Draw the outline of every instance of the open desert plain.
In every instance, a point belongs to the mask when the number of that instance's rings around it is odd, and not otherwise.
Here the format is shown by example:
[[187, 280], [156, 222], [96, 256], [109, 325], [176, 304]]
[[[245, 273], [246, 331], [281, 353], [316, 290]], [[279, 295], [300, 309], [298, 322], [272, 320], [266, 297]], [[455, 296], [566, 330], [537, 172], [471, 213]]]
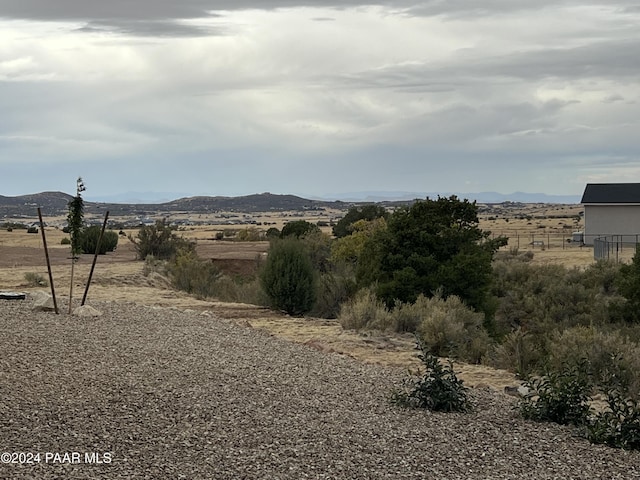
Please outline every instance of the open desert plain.
[[[391, 392], [402, 384], [408, 369], [419, 367], [412, 335], [344, 330], [337, 320], [290, 317], [259, 306], [197, 298], [173, 289], [169, 280], [158, 272], [147, 272], [126, 235], [136, 235], [137, 229], [125, 229], [116, 250], [98, 258], [86, 302], [101, 314], [96, 316], [69, 315], [71, 265], [69, 246], [60, 243], [67, 236], [55, 225], [45, 229], [60, 314], [31, 310], [38, 292], [51, 290], [33, 279], [48, 279], [42, 236], [21, 230], [0, 230], [0, 291], [26, 292], [26, 300], [0, 300], [0, 438], [3, 451], [0, 478], [23, 479], [71, 478], [78, 479], [320, 479], [627, 479], [640, 477], [640, 453], [592, 445], [569, 427], [524, 421], [514, 409], [515, 398], [504, 394], [504, 387], [520, 385], [513, 373], [478, 365], [455, 364], [455, 370], [471, 389], [473, 412], [449, 414], [403, 409], [390, 403]], [[481, 228], [509, 237], [507, 249], [533, 252], [533, 262], [582, 268], [594, 262], [593, 250], [570, 240], [582, 227], [580, 205], [500, 205], [482, 207]], [[206, 224], [206, 214], [199, 225], [181, 227], [179, 234], [197, 241], [197, 255], [213, 262], [227, 275], [253, 275], [269, 247], [268, 241], [239, 242], [223, 232], [239, 227]], [[74, 269], [72, 308], [80, 305], [94, 256], [83, 254]], [[264, 212], [257, 228], [280, 227], [292, 216]], [[329, 225], [341, 212], [326, 211], [324, 215], [294, 216]], [[52, 226], [60, 219], [45, 219]]]

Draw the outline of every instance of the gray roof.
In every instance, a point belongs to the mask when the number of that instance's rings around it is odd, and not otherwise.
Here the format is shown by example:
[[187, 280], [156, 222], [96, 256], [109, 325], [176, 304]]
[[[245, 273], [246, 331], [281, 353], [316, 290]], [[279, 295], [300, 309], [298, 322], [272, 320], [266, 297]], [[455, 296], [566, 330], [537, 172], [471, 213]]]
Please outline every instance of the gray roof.
[[583, 204], [640, 204], [640, 183], [618, 183], [614, 184], [587, 184], [581, 202]]

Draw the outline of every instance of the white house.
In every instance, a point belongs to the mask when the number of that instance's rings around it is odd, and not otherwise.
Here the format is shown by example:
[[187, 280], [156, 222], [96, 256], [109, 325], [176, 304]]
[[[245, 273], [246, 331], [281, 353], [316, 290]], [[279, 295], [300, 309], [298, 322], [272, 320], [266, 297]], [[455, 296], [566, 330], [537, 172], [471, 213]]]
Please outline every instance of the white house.
[[596, 237], [615, 237], [613, 241], [625, 243], [638, 243], [640, 239], [640, 183], [618, 183], [614, 184], [587, 184], [581, 202], [584, 206], [584, 243], [592, 246]]

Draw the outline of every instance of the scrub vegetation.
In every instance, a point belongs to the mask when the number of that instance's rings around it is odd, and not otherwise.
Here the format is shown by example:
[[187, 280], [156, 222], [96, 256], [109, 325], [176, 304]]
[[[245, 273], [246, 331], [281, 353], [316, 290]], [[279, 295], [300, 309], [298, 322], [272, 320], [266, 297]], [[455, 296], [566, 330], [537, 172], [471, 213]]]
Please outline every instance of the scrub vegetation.
[[[441, 357], [507, 369], [517, 374], [536, 394], [526, 398], [521, 409], [526, 418], [578, 425], [590, 440], [626, 448], [638, 448], [635, 436], [639, 417], [636, 400], [640, 391], [640, 295], [640, 255], [627, 265], [601, 261], [584, 268], [534, 264], [532, 252], [520, 253], [517, 248], [505, 249], [508, 239], [479, 228], [477, 204], [454, 197], [422, 200], [390, 212], [378, 206], [353, 208], [333, 229], [333, 238], [306, 221], [293, 221], [269, 235], [271, 246], [267, 259], [257, 262], [256, 275], [233, 279], [196, 257], [192, 245], [163, 224], [143, 228], [134, 240], [140, 258], [151, 257], [156, 269], [170, 278], [174, 286], [202, 297], [259, 304], [294, 315], [337, 319], [344, 329], [416, 335], [424, 362], [428, 360], [427, 373], [446, 374], [431, 359]], [[597, 394], [608, 398], [606, 409], [596, 414], [587, 405]], [[405, 403], [420, 404], [413, 396], [405, 391]], [[424, 393], [425, 376], [414, 387]]]

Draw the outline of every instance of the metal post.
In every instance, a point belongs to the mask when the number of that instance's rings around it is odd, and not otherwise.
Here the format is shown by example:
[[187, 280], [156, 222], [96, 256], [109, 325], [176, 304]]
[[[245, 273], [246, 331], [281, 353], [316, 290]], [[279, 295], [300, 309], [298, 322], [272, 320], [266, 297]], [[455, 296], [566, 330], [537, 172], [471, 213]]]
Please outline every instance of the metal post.
[[109, 213], [107, 210], [105, 217], [103, 225], [97, 242], [96, 248], [92, 265], [81, 303], [81, 306], [84, 306], [88, 293], [93, 274], [97, 260], [101, 243], [105, 229], [106, 229]]
[[55, 292], [54, 284], [53, 279], [52, 272], [46, 239], [44, 227], [44, 223], [42, 218], [41, 209], [39, 206], [37, 210], [39, 218], [41, 232], [47, 265], [48, 270], [49, 280], [54, 306], [54, 310], [56, 314], [59, 314]]

